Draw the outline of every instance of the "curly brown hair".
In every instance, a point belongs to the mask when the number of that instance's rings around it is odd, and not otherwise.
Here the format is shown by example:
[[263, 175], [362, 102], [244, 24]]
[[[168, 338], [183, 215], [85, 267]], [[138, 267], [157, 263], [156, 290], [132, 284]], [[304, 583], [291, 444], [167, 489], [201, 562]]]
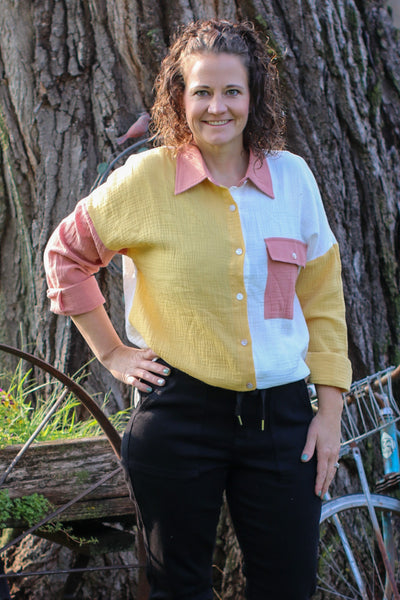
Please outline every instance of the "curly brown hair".
[[162, 62], [160, 71], [155, 83], [155, 102], [152, 109], [152, 122], [151, 129], [158, 143], [172, 146], [176, 151], [182, 146], [192, 141], [192, 134], [187, 124], [183, 102], [183, 95], [185, 87], [183, 72], [186, 58], [192, 54], [225, 53], [237, 55], [242, 61], [248, 72], [250, 95], [250, 106], [249, 115], [243, 138], [245, 149], [251, 149], [260, 159], [267, 152], [277, 151], [283, 148], [284, 140], [285, 119], [279, 91], [279, 78], [276, 66], [276, 55], [268, 44], [268, 40], [262, 40], [255, 30], [254, 25], [249, 22], [232, 23], [224, 20], [211, 19], [211, 20], [193, 22], [178, 31], [167, 55]]

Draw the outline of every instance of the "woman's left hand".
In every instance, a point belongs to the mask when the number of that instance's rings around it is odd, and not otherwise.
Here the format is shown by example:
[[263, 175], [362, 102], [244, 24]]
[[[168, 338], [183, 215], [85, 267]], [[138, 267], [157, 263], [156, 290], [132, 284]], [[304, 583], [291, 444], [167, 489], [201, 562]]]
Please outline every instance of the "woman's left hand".
[[317, 457], [317, 474], [315, 486], [315, 492], [318, 496], [323, 497], [327, 491], [331, 482], [336, 474], [340, 447], [341, 417], [343, 406], [343, 399], [341, 390], [334, 387], [322, 385], [316, 385], [316, 389], [318, 398], [318, 411], [309, 426], [306, 443], [301, 458], [302, 462], [308, 462], [316, 451]]

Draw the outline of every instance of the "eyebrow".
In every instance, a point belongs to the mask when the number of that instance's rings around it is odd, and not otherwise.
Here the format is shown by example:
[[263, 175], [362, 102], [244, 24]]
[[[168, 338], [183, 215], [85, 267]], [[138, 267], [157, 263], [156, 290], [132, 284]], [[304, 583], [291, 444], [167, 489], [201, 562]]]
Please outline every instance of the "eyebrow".
[[[199, 87], [205, 89], [211, 89], [212, 86], [211, 86], [204, 84], [198, 83], [196, 83], [192, 85], [191, 84], [190, 89], [193, 89]], [[231, 83], [233, 84], [228, 84], [225, 86], [223, 87], [228, 88], [235, 88], [246, 89], [241, 84]]]

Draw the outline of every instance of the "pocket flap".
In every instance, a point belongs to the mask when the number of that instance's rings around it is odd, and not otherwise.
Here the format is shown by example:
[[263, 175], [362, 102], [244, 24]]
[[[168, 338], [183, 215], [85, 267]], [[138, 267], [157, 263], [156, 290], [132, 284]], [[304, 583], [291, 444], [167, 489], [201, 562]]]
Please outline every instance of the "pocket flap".
[[268, 238], [264, 240], [271, 259], [275, 261], [288, 263], [303, 267], [306, 265], [307, 247], [305, 243], [301, 241], [287, 238]]

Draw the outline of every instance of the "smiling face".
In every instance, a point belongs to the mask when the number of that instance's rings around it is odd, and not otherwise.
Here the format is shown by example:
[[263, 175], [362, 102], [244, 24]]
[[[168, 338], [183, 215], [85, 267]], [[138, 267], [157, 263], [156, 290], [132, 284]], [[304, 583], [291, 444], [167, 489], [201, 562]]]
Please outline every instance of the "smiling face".
[[218, 54], [209, 53], [191, 55], [185, 60], [184, 73], [185, 88], [183, 97], [186, 119], [196, 144], [203, 152], [227, 149], [233, 152], [241, 152], [243, 148], [243, 134], [249, 114], [250, 96], [247, 71], [242, 61], [237, 55], [222, 53]]

